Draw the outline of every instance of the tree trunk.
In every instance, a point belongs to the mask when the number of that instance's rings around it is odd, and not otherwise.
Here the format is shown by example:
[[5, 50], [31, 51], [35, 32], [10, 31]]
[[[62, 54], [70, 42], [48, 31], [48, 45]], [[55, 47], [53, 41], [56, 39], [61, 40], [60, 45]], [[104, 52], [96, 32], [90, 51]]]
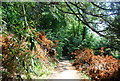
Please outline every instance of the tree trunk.
[[85, 38], [86, 34], [86, 27], [83, 27], [82, 38], [82, 42]]
[[26, 16], [26, 12], [24, 4], [23, 5], [23, 10], [25, 21], [26, 26], [28, 26], [27, 17]]

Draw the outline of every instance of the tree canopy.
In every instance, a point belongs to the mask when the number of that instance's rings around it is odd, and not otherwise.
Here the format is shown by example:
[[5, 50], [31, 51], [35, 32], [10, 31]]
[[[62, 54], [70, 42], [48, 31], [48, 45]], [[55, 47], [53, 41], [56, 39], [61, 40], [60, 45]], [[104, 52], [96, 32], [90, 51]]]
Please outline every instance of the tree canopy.
[[[2, 31], [1, 39], [3, 35], [3, 37], [2, 41], [6, 43], [2, 43], [4, 48], [3, 51], [3, 63], [7, 64], [11, 68], [3, 67], [7, 68], [10, 73], [14, 75], [14, 72], [18, 73], [22, 73], [23, 70], [26, 73], [28, 78], [31, 78], [30, 74], [33, 73], [36, 75], [42, 76], [45, 72], [49, 69], [51, 70], [52, 69], [51, 65], [55, 66], [55, 64], [53, 63], [49, 63], [48, 62], [49, 68], [46, 68], [47, 64], [47, 62], [45, 66], [42, 66], [42, 60], [43, 60], [50, 59], [44, 55], [53, 53], [56, 55], [57, 59], [61, 59], [62, 56], [69, 56], [69, 58], [71, 58], [71, 54], [73, 51], [77, 52], [81, 52], [78, 49], [81, 49], [81, 51], [84, 52], [82, 49], [87, 48], [89, 48], [86, 50], [93, 49], [95, 53], [91, 55], [93, 56], [96, 55], [100, 55], [102, 49], [104, 55], [111, 55], [114, 57], [108, 57], [109, 56], [104, 57], [104, 61], [107, 57], [108, 60], [111, 58], [115, 57], [115, 58], [119, 59], [120, 57], [120, 24], [119, 19], [120, 21], [120, 2], [89, 2], [85, 1], [87, 2], [2, 2], [1, 11], [2, 9], [1, 17], [0, 15], [1, 19], [2, 24], [1, 24], [3, 32]], [[37, 73], [38, 68], [40, 68], [41, 66], [41, 74]], [[50, 56], [54, 59], [55, 56]], [[12, 68], [14, 71], [9, 70]], [[42, 68], [46, 70], [44, 72]], [[32, 63], [27, 63], [29, 61]], [[19, 68], [19, 63], [21, 65]], [[18, 67], [18, 68], [15, 69], [15, 67]], [[6, 62], [10, 60], [8, 63]], [[13, 66], [9, 65], [13, 64]], [[40, 55], [38, 56], [35, 55]], [[103, 58], [102, 56], [101, 59]], [[40, 61], [41, 63], [38, 62]]]

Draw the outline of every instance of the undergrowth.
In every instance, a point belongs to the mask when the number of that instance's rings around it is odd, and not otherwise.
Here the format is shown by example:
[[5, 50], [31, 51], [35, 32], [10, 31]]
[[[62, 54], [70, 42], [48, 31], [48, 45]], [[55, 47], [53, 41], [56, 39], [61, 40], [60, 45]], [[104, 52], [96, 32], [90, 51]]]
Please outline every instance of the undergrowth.
[[2, 46], [0, 49], [2, 49], [2, 56], [1, 54], [2, 60], [1, 58], [2, 63], [2, 67], [1, 71], [3, 74], [2, 76], [3, 80], [8, 79], [42, 79], [46, 77], [50, 74], [51, 74], [53, 70], [56, 65], [57, 60], [56, 57], [56, 50], [52, 47], [56, 47], [56, 42], [58, 43], [58, 41], [56, 41], [54, 43], [46, 38], [45, 32], [41, 31], [42, 32], [36, 32], [34, 29], [30, 28], [28, 33], [26, 34], [21, 35], [17, 34], [13, 34], [10, 32], [5, 31], [4, 33], [0, 35], [0, 42]]

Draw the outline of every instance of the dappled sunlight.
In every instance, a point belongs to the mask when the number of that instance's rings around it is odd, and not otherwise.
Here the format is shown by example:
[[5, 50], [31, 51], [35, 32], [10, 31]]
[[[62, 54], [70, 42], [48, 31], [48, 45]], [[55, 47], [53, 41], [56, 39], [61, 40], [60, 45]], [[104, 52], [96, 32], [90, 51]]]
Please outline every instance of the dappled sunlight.
[[75, 69], [74, 65], [73, 67], [69, 60], [65, 59], [66, 60], [61, 60], [57, 65], [56, 69], [54, 73], [51, 74], [53, 75], [50, 75], [48, 79], [79, 79], [77, 80], [82, 79], [90, 79], [90, 77], [85, 76], [85, 74], [80, 72], [76, 70]]
[[[29, 0], [35, 2], [23, 2], [24, 0], [18, 0], [14, 2], [16, 0], [9, 0], [9, 2], [6, 0], [2, 0], [0, 16], [1, 20], [0, 37], [0, 57], [1, 63], [0, 72], [2, 72], [2, 78], [1, 76], [2, 81], [7, 81], [8, 79], [13, 80], [15, 79], [20, 80], [28, 79], [33, 80], [38, 79], [36, 80], [43, 79], [50, 79], [54, 80], [59, 79], [74, 79], [83, 81], [96, 80], [102, 81], [107, 80], [115, 81], [120, 80], [119, 75], [120, 77], [120, 18], [120, 2], [98, 2], [94, 2], [94, 0], [88, 0], [83, 2], [81, 1], [72, 0], [72, 2], [66, 2], [68, 1], [62, 3], [58, 2], [52, 2], [52, 0], [41, 2], [38, 0]], [[22, 1], [18, 3], [17, 1]]]

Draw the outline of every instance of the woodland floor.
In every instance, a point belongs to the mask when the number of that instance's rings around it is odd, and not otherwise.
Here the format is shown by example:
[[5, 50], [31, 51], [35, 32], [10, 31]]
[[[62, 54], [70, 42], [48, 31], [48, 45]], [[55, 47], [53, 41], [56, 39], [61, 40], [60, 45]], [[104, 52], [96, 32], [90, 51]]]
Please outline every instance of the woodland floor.
[[86, 79], [82, 76], [85, 74], [79, 72], [79, 71], [76, 70], [74, 66], [73, 67], [69, 60], [64, 57], [62, 58], [64, 59], [60, 60], [60, 61], [57, 65], [56, 69], [55, 70], [48, 78], [49, 79]]

